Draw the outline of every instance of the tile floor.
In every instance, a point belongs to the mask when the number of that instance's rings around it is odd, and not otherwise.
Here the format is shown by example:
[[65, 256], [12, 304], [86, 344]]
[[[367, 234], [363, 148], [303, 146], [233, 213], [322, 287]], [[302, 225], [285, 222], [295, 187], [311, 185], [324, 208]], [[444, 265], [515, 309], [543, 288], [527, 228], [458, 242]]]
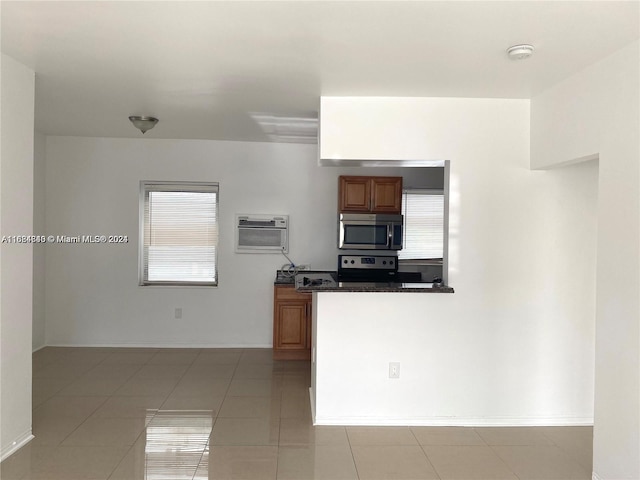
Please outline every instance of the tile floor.
[[1, 480], [68, 480], [93, 479], [130, 480], [279, 479], [283, 480], [406, 479], [496, 480], [505, 479], [573, 480], [591, 478], [592, 431], [590, 427], [467, 428], [451, 427], [312, 427], [308, 400], [309, 362], [273, 362], [270, 349], [223, 349], [47, 348], [33, 354], [33, 441], [0, 464]]

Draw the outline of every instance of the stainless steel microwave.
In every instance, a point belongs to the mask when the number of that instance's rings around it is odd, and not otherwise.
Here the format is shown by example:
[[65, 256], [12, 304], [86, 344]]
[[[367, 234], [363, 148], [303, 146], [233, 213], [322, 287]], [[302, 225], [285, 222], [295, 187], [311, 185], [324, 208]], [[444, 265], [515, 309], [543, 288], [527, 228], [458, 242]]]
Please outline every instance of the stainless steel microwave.
[[339, 219], [339, 237], [338, 248], [343, 249], [366, 250], [402, 250], [403, 228], [403, 215], [376, 214], [340, 214]]

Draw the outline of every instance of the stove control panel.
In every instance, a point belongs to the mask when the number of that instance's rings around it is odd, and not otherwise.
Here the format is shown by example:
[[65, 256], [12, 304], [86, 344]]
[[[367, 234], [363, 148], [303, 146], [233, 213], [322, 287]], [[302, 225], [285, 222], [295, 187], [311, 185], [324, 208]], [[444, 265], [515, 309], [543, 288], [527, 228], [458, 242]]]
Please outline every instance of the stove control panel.
[[343, 255], [339, 255], [339, 261], [338, 270], [359, 270], [363, 269], [370, 270], [397, 271], [397, 265], [398, 261], [397, 256], [387, 256]]

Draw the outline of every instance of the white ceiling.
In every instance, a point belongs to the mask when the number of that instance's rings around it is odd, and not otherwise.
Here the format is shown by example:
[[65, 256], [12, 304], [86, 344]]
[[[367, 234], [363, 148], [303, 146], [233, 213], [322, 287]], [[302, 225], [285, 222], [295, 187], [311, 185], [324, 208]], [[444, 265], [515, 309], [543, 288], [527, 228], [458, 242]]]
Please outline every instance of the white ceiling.
[[[126, 118], [133, 114], [158, 116], [160, 123], [144, 137], [269, 141], [256, 118], [280, 117], [316, 117], [320, 95], [353, 96], [435, 96], [529, 98], [640, 37], [638, 1], [468, 1], [402, 1], [178, 2], [1, 1], [1, 51], [36, 71], [36, 129], [44, 134], [115, 137], [141, 137]], [[531, 43], [537, 48], [533, 57], [525, 61], [509, 61], [504, 50], [516, 43]]]

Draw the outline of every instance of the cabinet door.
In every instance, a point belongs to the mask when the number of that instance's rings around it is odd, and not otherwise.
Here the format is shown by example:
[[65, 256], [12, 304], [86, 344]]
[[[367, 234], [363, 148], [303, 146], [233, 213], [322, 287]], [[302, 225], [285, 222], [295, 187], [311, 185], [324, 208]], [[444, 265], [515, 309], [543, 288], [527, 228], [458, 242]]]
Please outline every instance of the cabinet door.
[[375, 213], [387, 213], [400, 214], [402, 207], [402, 177], [372, 177], [372, 204], [371, 211]]
[[290, 301], [288, 302], [278, 302], [276, 306], [276, 312], [274, 338], [274, 348], [279, 349], [307, 349], [307, 301]]
[[370, 177], [356, 176], [341, 176], [339, 180], [339, 212], [368, 212], [371, 207], [371, 186]]

